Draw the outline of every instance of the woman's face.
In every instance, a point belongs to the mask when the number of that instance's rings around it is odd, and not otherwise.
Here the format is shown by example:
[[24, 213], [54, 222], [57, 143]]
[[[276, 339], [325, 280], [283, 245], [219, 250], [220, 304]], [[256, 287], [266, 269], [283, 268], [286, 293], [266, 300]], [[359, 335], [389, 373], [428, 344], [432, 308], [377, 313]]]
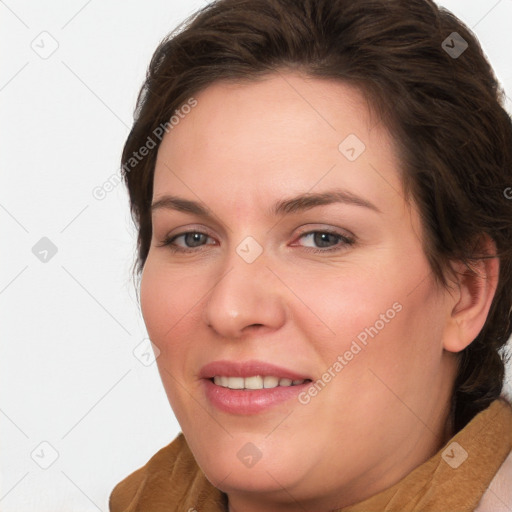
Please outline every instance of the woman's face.
[[450, 304], [446, 294], [436, 284], [420, 242], [422, 234], [418, 213], [404, 201], [397, 160], [389, 133], [369, 112], [360, 92], [340, 82], [312, 79], [291, 72], [269, 75], [266, 80], [242, 85], [216, 83], [196, 96], [197, 104], [166, 134], [159, 149], [154, 178], [153, 236], [141, 283], [141, 307], [150, 338], [159, 349], [158, 368], [171, 405], [194, 456], [210, 481], [229, 495], [231, 503], [265, 503], [295, 501], [335, 507], [361, 500], [395, 482], [440, 449], [455, 370], [454, 355], [442, 350]]

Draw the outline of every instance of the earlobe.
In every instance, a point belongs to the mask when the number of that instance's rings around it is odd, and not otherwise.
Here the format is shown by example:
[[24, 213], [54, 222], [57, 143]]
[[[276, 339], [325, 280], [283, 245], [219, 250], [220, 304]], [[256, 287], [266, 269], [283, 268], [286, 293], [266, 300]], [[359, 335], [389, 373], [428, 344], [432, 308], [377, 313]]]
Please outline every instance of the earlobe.
[[494, 241], [486, 235], [482, 243], [483, 253], [488, 256], [477, 260], [468, 265], [458, 261], [452, 265], [458, 290], [448, 323], [443, 346], [445, 350], [452, 352], [459, 352], [465, 349], [478, 336], [486, 321], [497, 287], [499, 275], [499, 259], [496, 255], [496, 247]]

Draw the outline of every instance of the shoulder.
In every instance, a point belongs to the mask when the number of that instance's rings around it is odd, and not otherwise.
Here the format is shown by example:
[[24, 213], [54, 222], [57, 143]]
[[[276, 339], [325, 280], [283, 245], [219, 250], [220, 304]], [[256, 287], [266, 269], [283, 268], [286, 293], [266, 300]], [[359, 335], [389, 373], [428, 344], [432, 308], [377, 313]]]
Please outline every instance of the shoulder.
[[177, 465], [181, 466], [192, 466], [184, 436], [181, 432], [171, 443], [161, 449], [151, 457], [145, 465], [130, 474], [115, 486], [110, 495], [109, 500], [109, 512], [130, 512], [134, 510], [140, 498], [144, 488], [150, 479], [154, 479], [154, 475], [171, 475], [174, 471]]
[[[511, 449], [494, 476], [474, 512], [510, 512], [512, 509], [512, 451]], [[509, 448], [512, 444], [512, 414], [509, 413], [512, 411], [512, 404], [511, 397], [504, 395], [497, 401], [504, 410], [507, 410], [508, 414], [504, 415], [502, 421], [506, 422], [509, 441], [508, 440]]]
[[512, 508], [512, 450], [498, 470], [474, 512], [509, 512]]

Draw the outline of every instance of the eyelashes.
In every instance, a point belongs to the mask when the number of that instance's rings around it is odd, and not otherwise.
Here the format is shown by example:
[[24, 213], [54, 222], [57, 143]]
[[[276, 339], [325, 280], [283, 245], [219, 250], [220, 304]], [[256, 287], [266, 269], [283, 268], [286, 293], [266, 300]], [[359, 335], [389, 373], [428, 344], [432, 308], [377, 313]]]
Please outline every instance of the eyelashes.
[[[176, 252], [197, 252], [197, 248], [193, 248], [185, 247], [185, 248], [175, 245], [174, 241], [182, 237], [187, 237], [190, 235], [199, 235], [203, 237], [210, 238], [207, 234], [197, 231], [188, 231], [173, 236], [165, 238], [163, 242], [158, 246], [163, 247], [168, 247], [171, 251]], [[200, 245], [199, 248], [205, 245]]]
[[[321, 245], [334, 239], [335, 245], [328, 247], [312, 247], [299, 245], [299, 247], [303, 247], [306, 251], [318, 254], [325, 253], [339, 252], [355, 244], [355, 238], [350, 237], [337, 231], [336, 230], [313, 230], [305, 232], [299, 235], [297, 241], [309, 237], [315, 245]], [[201, 244], [200, 242], [212, 238], [207, 234], [197, 230], [190, 230], [165, 238], [157, 247], [167, 247], [172, 253], [196, 253], [203, 252], [207, 246], [216, 244]], [[177, 245], [176, 243], [181, 237], [186, 244], [200, 244], [190, 247]]]

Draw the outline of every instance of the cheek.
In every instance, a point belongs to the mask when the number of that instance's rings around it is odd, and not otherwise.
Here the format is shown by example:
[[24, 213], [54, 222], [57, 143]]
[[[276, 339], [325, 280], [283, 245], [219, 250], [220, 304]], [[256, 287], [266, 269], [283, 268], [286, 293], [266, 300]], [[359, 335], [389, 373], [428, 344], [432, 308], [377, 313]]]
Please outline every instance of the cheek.
[[369, 337], [367, 330], [376, 325], [378, 332], [382, 331], [398, 314], [396, 310], [401, 308], [399, 303], [403, 298], [400, 281], [391, 282], [382, 279], [379, 269], [366, 266], [363, 270], [353, 266], [328, 275], [304, 276], [294, 278], [293, 284], [294, 292], [309, 308], [302, 314], [297, 316], [297, 323], [302, 322], [302, 329], [310, 332], [311, 339], [324, 340], [317, 348], [333, 352], [347, 349], [352, 340], [359, 338], [362, 342]]
[[442, 344], [443, 324], [442, 320], [441, 301], [435, 285], [431, 279], [427, 279], [411, 293], [410, 289], [397, 287], [386, 297], [381, 297], [374, 304], [371, 315], [363, 315], [359, 318], [360, 324], [356, 328], [357, 332], [352, 338], [362, 349], [358, 355], [353, 358], [355, 364], [347, 368], [346, 375], [354, 378], [352, 382], [358, 391], [363, 402], [378, 402], [390, 405], [396, 402], [397, 397], [412, 405], [424, 404], [428, 394], [427, 390], [435, 392], [435, 383], [439, 378], [442, 367], [443, 348]]
[[[167, 288], [162, 282], [150, 261], [148, 260], [144, 268], [140, 286], [140, 297], [141, 309], [143, 317], [150, 339], [159, 346], [160, 350], [163, 350], [162, 341], [162, 334], [172, 326], [172, 313], [174, 310], [171, 306], [172, 295]], [[166, 316], [166, 312], [171, 313]]]
[[141, 280], [140, 291], [141, 310], [148, 334], [151, 340], [157, 345], [161, 352], [161, 356], [166, 359], [166, 355], [180, 349], [184, 344], [173, 344], [171, 341], [185, 336], [187, 330], [190, 336], [190, 327], [191, 323], [197, 322], [201, 298], [205, 293], [197, 279], [189, 273], [184, 277], [180, 277], [179, 270], [169, 269], [148, 257]]
[[187, 277], [179, 277], [179, 272], [148, 258], [140, 284], [140, 304], [143, 317], [149, 337], [160, 351], [156, 364], [169, 402], [180, 424], [185, 424], [189, 416], [197, 416], [198, 412], [194, 408], [195, 402], [190, 402], [188, 392], [184, 392], [183, 382], [189, 378], [194, 368], [192, 359], [196, 343], [191, 339], [197, 331], [200, 314], [201, 297], [207, 292], [200, 287], [199, 279], [187, 272]]
[[[396, 371], [393, 377], [399, 379], [402, 372], [408, 374], [414, 373], [413, 365], [422, 368], [420, 373], [434, 371], [442, 353], [443, 305], [426, 261], [421, 254], [407, 266], [385, 258], [358, 271], [356, 267], [329, 278], [312, 281], [312, 275], [295, 279], [294, 290], [299, 297], [304, 297], [311, 309], [296, 317], [302, 331], [308, 333], [308, 339], [315, 340], [315, 350], [321, 357], [322, 362], [328, 369], [340, 356], [346, 355], [347, 366], [358, 366], [357, 379], [363, 378], [360, 365], [391, 374]], [[360, 363], [354, 365], [355, 359]]]

